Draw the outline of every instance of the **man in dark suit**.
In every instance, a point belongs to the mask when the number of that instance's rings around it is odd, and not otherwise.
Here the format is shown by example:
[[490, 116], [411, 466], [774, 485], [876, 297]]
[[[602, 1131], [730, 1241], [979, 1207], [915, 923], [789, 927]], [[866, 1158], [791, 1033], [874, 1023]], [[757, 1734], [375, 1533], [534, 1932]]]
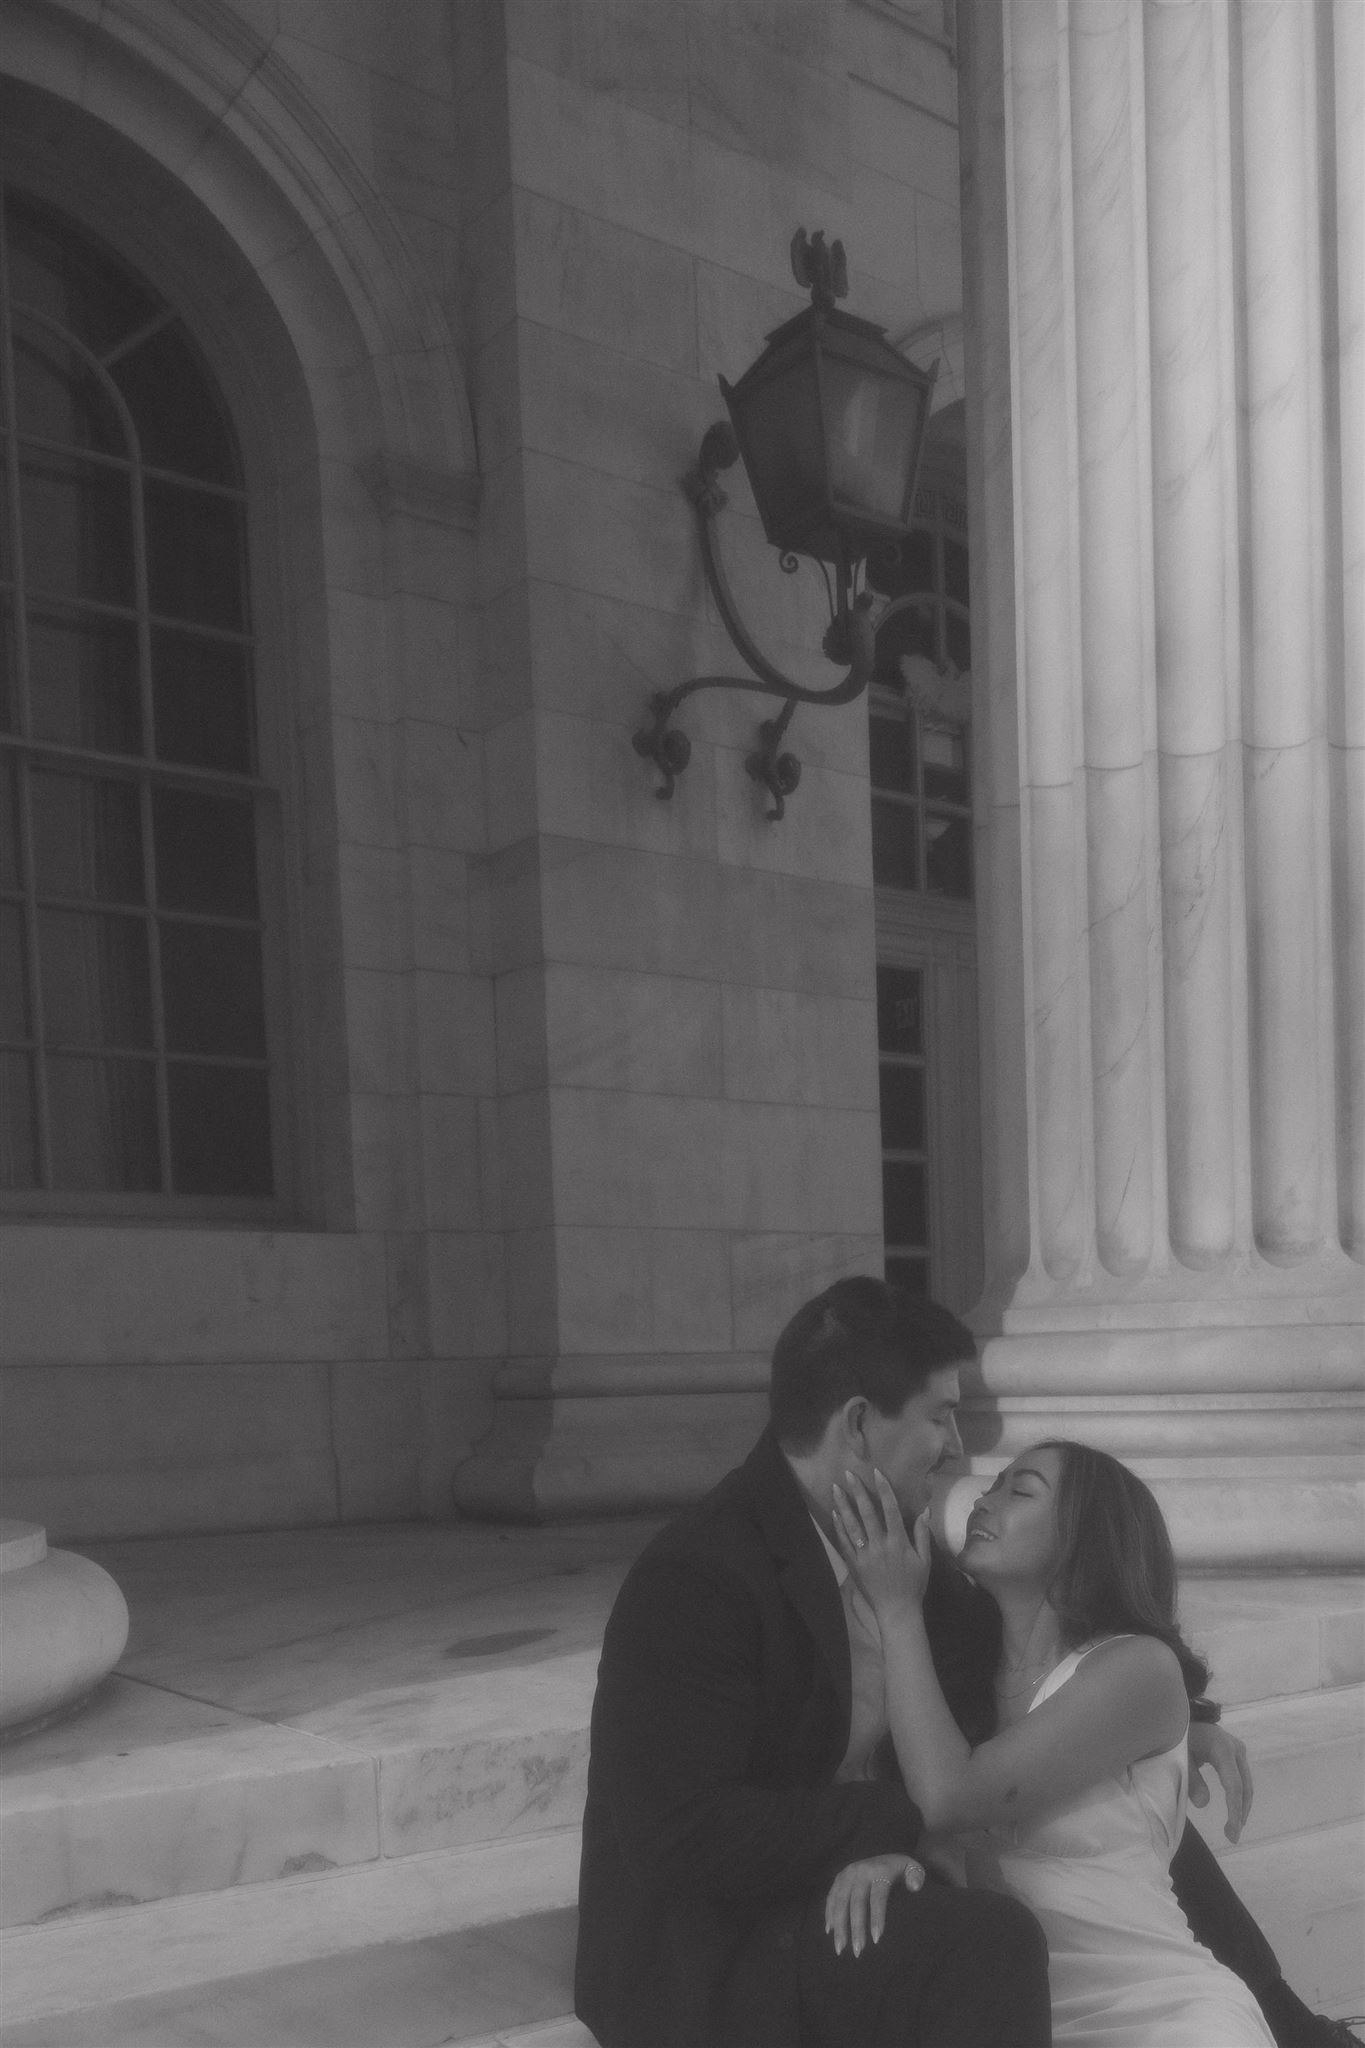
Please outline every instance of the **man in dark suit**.
[[[851, 1469], [869, 1485], [874, 1468], [889, 1478], [908, 1524], [928, 1503], [934, 1472], [961, 1449], [955, 1425], [959, 1365], [975, 1356], [972, 1334], [945, 1309], [864, 1277], [839, 1282], [801, 1309], [780, 1336], [773, 1356], [770, 1426], [744, 1464], [652, 1540], [625, 1580], [606, 1630], [593, 1716], [580, 1889], [575, 2009], [605, 2048], [1046, 2048], [1050, 2035], [1045, 1946], [1032, 1916], [1005, 1896], [946, 1885], [919, 1861], [921, 1818], [896, 1774], [886, 1731], [879, 1641], [831, 1543], [831, 1489]], [[936, 1663], [948, 1700], [968, 1733], [988, 1731], [998, 1622], [994, 1605], [940, 1556], [925, 1600]], [[1176, 1859], [1177, 1892], [1197, 1934], [1261, 1994], [1255, 1976], [1279, 1978], [1273, 1956], [1193, 1831]]]

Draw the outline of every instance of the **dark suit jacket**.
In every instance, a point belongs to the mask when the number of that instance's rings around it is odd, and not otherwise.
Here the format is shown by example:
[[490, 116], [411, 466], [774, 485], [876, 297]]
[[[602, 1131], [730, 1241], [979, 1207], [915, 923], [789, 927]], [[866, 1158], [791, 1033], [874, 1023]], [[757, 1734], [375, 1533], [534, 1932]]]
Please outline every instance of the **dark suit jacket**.
[[[921, 1817], [899, 1781], [835, 1784], [850, 1733], [851, 1663], [842, 1603], [819, 1535], [776, 1440], [765, 1434], [747, 1461], [652, 1540], [625, 1580], [606, 1630], [593, 1715], [580, 1889], [575, 2009], [605, 2048], [792, 2048], [797, 2039], [797, 1932], [804, 1911], [855, 1858], [916, 1847]], [[925, 1602], [941, 1680], [955, 1710], [970, 1720], [995, 1664], [994, 1607], [940, 1558]]]

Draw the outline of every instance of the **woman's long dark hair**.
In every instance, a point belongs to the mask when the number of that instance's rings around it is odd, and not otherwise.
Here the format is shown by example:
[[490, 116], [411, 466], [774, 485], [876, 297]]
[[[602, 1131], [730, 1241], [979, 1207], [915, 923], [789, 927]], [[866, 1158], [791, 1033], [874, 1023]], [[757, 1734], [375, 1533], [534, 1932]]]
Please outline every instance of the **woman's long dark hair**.
[[1060, 1553], [1047, 1597], [1061, 1623], [1064, 1642], [1073, 1649], [1101, 1634], [1130, 1633], [1149, 1635], [1165, 1643], [1177, 1655], [1189, 1696], [1202, 1696], [1209, 1679], [1209, 1667], [1184, 1641], [1176, 1616], [1177, 1578], [1171, 1543], [1162, 1512], [1148, 1487], [1119, 1461], [1103, 1451], [1075, 1441], [1051, 1439], [1033, 1447], [1057, 1449], [1061, 1457], [1061, 1477], [1054, 1505]]

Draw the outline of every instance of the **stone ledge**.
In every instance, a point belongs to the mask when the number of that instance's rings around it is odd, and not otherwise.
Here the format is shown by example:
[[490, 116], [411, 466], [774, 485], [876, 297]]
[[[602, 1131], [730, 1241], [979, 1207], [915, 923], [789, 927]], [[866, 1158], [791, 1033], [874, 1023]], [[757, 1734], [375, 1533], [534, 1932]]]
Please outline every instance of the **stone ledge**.
[[345, 1870], [119, 1908], [41, 1927], [15, 1928], [0, 1934], [0, 1963], [7, 2026], [370, 1947], [496, 1924], [575, 1903], [582, 1836], [576, 1827], [506, 1841], [393, 1859]]

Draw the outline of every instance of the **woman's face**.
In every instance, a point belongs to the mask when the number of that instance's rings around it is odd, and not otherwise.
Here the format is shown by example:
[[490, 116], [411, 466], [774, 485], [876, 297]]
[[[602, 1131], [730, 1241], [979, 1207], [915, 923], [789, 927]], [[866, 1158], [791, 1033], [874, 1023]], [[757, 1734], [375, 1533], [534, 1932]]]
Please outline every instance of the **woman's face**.
[[1057, 1561], [1058, 1543], [1055, 1508], [1062, 1470], [1062, 1453], [1054, 1447], [1041, 1447], [1024, 1452], [1004, 1469], [973, 1507], [967, 1523], [967, 1538], [957, 1561], [973, 1578], [988, 1584], [1006, 1579], [1048, 1585]]

